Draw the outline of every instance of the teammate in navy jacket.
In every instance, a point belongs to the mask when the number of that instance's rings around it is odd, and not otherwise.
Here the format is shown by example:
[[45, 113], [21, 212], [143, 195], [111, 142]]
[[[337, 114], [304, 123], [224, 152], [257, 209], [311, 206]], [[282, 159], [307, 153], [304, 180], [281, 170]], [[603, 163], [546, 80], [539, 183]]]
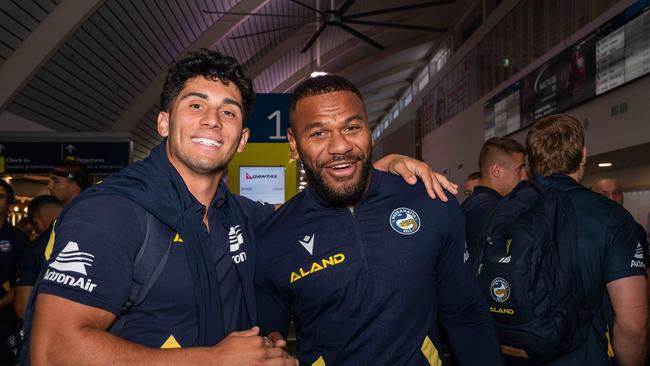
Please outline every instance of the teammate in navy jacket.
[[454, 353], [462, 365], [500, 365], [501, 361], [495, 333], [484, 301], [470, 270], [465, 244], [463, 212], [453, 198], [447, 204], [427, 199], [423, 185], [409, 186], [399, 178], [371, 169], [370, 162], [372, 148], [366, 113], [359, 91], [345, 79], [329, 75], [310, 79], [297, 88], [291, 108], [291, 128], [288, 134], [293, 157], [302, 159], [310, 187], [283, 206], [277, 213], [257, 229], [258, 238], [263, 245], [257, 246], [256, 285], [259, 319], [263, 332], [286, 334], [290, 316], [294, 317], [298, 335], [297, 358], [304, 365], [440, 365], [439, 318], [447, 329]]

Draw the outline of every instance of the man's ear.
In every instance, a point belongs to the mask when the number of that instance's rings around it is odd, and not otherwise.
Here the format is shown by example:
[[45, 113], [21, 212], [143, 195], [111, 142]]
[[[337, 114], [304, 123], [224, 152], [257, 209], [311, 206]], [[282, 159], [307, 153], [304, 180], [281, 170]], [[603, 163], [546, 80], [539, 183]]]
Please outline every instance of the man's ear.
[[494, 177], [497, 178], [500, 176], [500, 166], [497, 164], [491, 164], [489, 168], [489, 174]]
[[164, 138], [168, 136], [169, 132], [169, 119], [170, 115], [169, 112], [160, 111], [158, 115], [157, 120], [157, 130], [160, 135]]
[[297, 148], [297, 144], [296, 139], [293, 132], [291, 128], [287, 128], [287, 137], [290, 145], [291, 157], [291, 158], [295, 160], [299, 160], [299, 156]]
[[587, 154], [586, 146], [583, 146], [581, 152], [582, 150], [582, 153], [581, 164], [584, 165], [586, 164]]
[[250, 131], [248, 128], [244, 128], [242, 131], [239, 142], [237, 148], [237, 152], [241, 153], [244, 149], [250, 136]]

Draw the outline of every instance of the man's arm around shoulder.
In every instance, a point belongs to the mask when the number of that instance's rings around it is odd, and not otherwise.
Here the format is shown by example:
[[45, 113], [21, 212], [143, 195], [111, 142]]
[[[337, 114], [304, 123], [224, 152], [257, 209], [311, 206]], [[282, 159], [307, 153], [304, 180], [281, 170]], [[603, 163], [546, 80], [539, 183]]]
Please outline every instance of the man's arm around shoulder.
[[115, 315], [105, 310], [85, 305], [50, 294], [38, 294], [36, 301], [36, 305], [31, 334], [29, 354], [32, 365], [95, 365], [99, 364], [122, 365], [136, 365], [140, 364], [155, 365], [210, 365], [257, 365], [280, 366], [297, 365], [297, 361], [290, 358], [280, 347], [265, 347], [265, 340], [258, 335], [260, 329], [256, 327], [244, 331], [233, 332], [215, 346], [173, 349], [160, 349], [150, 348], [130, 342], [113, 335], [106, 330], [115, 321]]

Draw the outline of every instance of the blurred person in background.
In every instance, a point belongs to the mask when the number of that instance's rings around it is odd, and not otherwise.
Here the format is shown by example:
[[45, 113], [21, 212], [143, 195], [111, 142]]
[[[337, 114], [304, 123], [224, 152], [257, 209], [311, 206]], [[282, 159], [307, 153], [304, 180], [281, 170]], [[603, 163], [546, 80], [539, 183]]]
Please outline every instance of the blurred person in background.
[[49, 176], [48, 189], [50, 194], [54, 196], [65, 206], [74, 198], [84, 190], [90, 186], [91, 182], [89, 173], [85, 165], [77, 161], [71, 160], [64, 160], [55, 165]]
[[480, 171], [476, 171], [468, 175], [464, 184], [463, 191], [463, 200], [470, 196], [473, 193], [474, 189], [479, 183], [481, 175]]
[[16, 202], [13, 187], [4, 180], [0, 178], [0, 365], [13, 365], [17, 362], [18, 324], [12, 306], [14, 299], [14, 290], [17, 274], [17, 266], [20, 255], [29, 242], [28, 237], [19, 229], [11, 225], [8, 220], [8, 216], [10, 205]]
[[470, 257], [474, 261], [478, 254], [480, 232], [486, 219], [499, 202], [501, 198], [511, 192], [520, 181], [526, 179], [525, 161], [526, 151], [522, 144], [513, 139], [502, 137], [492, 137], [483, 144], [479, 156], [480, 179], [472, 194], [463, 203], [466, 222], [466, 233], [467, 247]]
[[56, 197], [48, 195], [43, 195], [33, 199], [29, 204], [28, 209], [28, 213], [38, 235], [37, 239], [24, 250], [18, 268], [18, 277], [15, 290], [14, 301], [14, 310], [19, 320], [23, 320], [26, 307], [34, 285], [39, 274], [45, 262], [45, 251], [51, 236], [55, 221], [63, 208], [62, 204]]
[[29, 218], [30, 217], [23, 217], [16, 223], [16, 227], [25, 233], [28, 237], [30, 241], [31, 241], [35, 240], [38, 236], [38, 235], [35, 231], [34, 226], [32, 222]]

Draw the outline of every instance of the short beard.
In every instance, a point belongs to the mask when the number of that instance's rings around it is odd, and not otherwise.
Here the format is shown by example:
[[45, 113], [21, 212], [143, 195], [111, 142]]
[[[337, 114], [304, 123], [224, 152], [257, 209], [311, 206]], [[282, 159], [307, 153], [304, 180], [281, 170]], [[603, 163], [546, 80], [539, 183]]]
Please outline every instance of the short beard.
[[372, 165], [368, 156], [355, 156], [351, 154], [347, 154], [334, 159], [334, 161], [341, 160], [360, 160], [362, 165], [360, 177], [357, 182], [344, 185], [342, 189], [335, 189], [327, 185], [322, 175], [324, 173], [317, 174], [314, 168], [309, 166], [305, 159], [301, 157], [301, 159], [309, 185], [320, 197], [335, 207], [340, 208], [344, 208], [356, 204], [362, 197], [364, 193], [370, 176], [370, 172]]

